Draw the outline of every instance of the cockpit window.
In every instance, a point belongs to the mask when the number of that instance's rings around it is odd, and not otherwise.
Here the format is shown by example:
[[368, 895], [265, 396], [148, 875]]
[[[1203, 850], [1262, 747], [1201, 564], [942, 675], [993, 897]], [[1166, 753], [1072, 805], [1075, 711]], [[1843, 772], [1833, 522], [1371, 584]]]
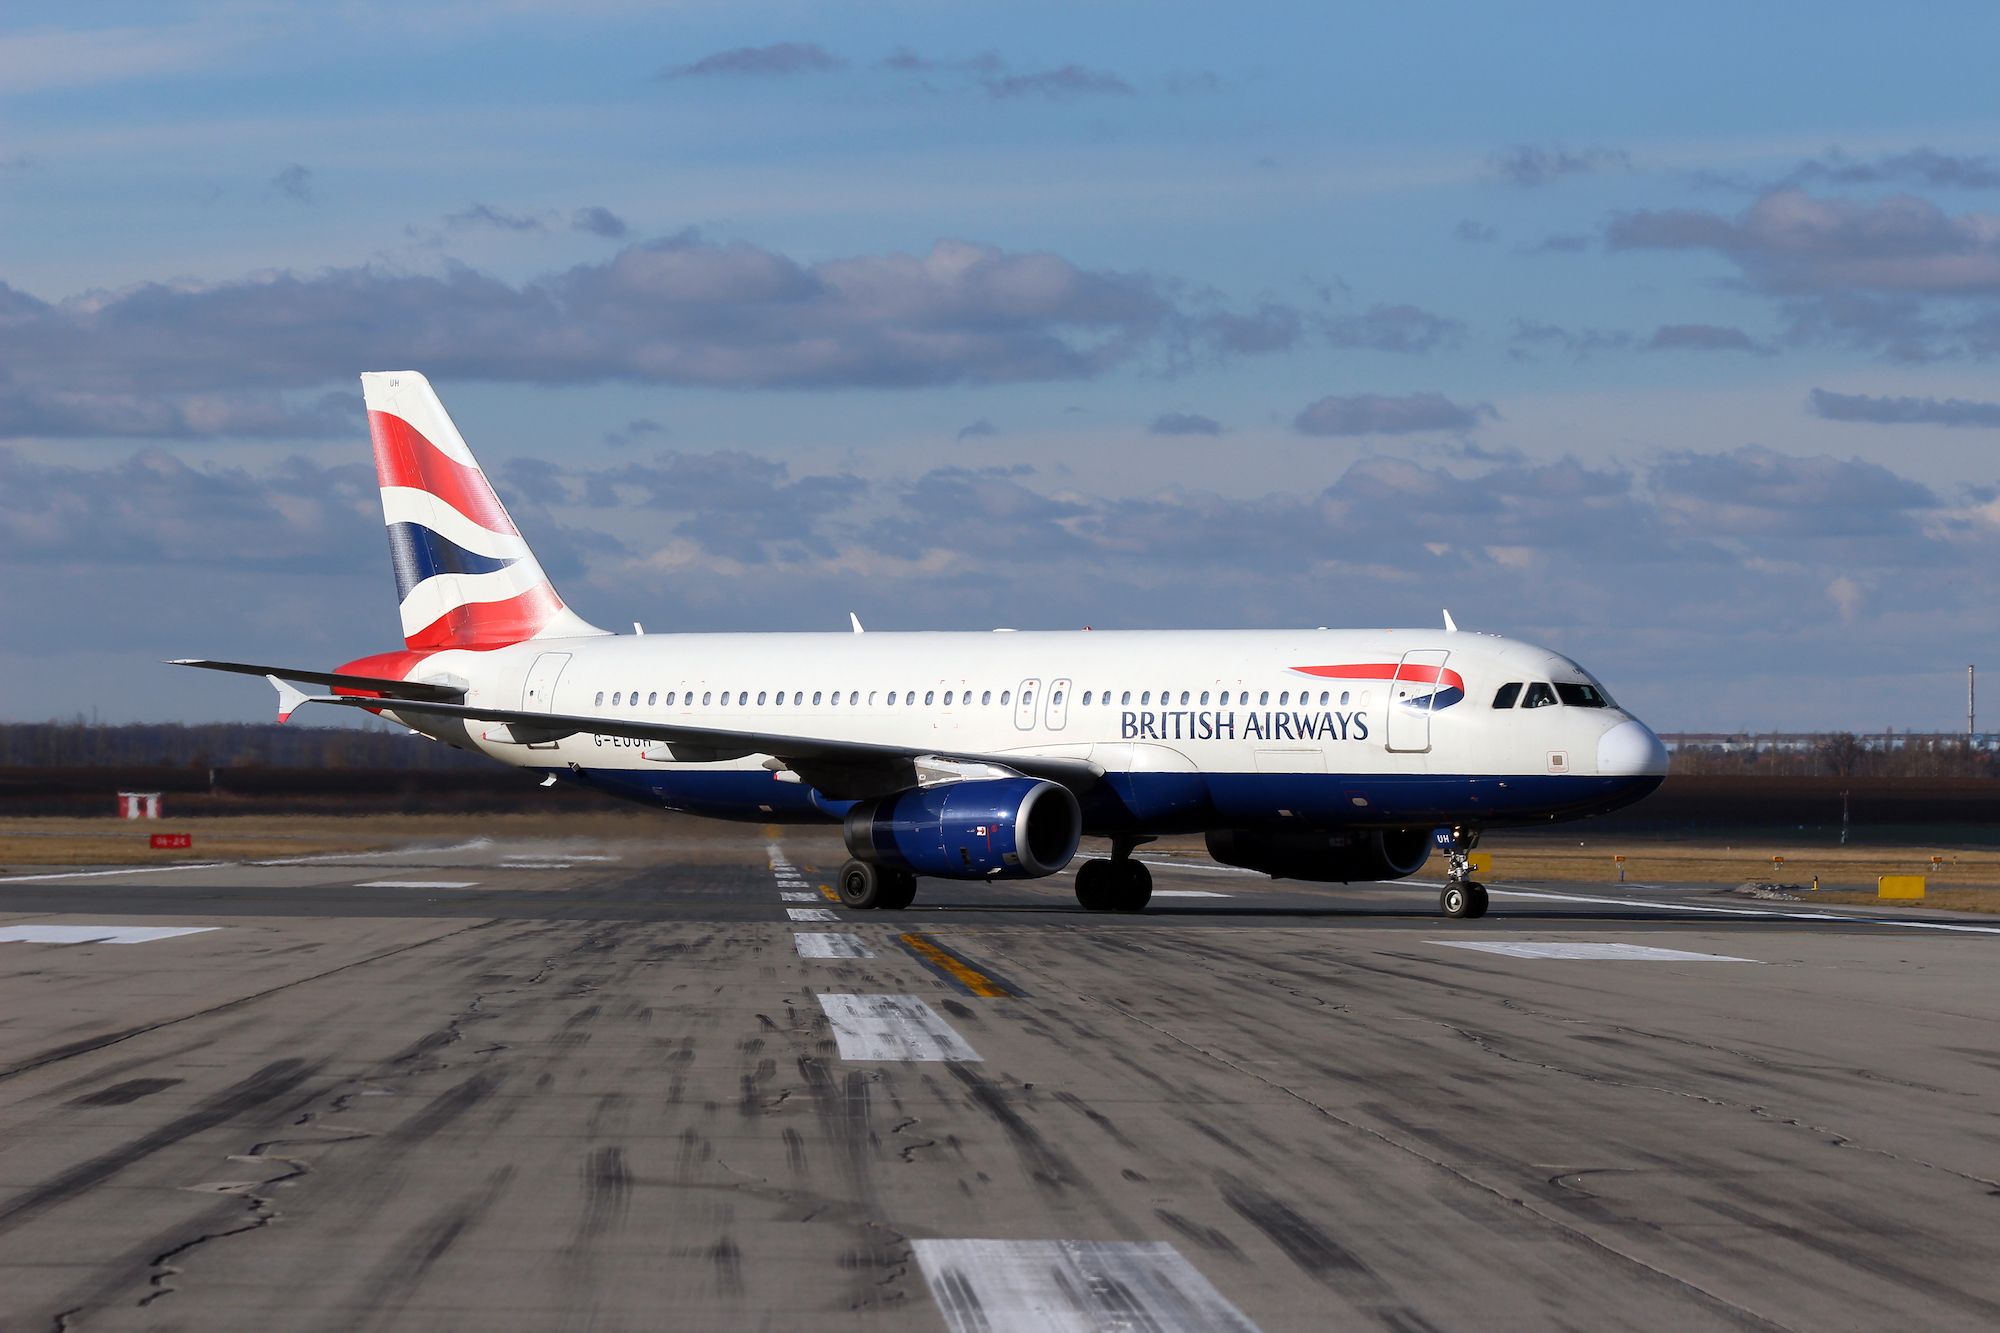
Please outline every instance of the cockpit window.
[[1556, 689], [1564, 705], [1575, 707], [1605, 708], [1610, 706], [1609, 700], [1595, 685], [1587, 683], [1557, 682]]
[[1525, 695], [1521, 707], [1530, 709], [1555, 705], [1559, 702], [1552, 686], [1545, 682], [1534, 682], [1527, 685]]
[[1522, 688], [1522, 682], [1509, 682], [1500, 686], [1494, 697], [1492, 706], [1496, 709], [1508, 709], [1513, 708]]

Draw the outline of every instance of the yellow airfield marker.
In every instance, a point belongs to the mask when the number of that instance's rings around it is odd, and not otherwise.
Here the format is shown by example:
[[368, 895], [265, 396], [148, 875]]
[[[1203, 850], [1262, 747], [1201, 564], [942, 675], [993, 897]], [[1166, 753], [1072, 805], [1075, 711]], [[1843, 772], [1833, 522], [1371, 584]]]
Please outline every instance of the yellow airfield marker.
[[1886, 875], [1878, 877], [1878, 898], [1893, 900], [1912, 900], [1924, 898], [1926, 889], [1926, 877], [1921, 875]]

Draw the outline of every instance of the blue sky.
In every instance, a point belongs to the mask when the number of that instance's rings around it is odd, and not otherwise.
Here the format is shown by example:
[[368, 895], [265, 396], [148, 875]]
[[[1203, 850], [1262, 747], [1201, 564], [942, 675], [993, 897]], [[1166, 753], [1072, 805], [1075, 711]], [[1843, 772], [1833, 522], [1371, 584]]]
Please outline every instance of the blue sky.
[[1960, 726], [1964, 664], [1990, 659], [2000, 535], [2000, 145], [1986, 65], [1999, 22], [1990, 6], [1931, 5], [1918, 25], [1861, 6], [1490, 6], [396, 4], [349, 4], [13, 5], [0, 25], [0, 511], [6, 717], [259, 717], [267, 702], [239, 681], [190, 679], [152, 663], [193, 653], [324, 664], [392, 644], [395, 619], [354, 374], [408, 366], [429, 373], [569, 601], [592, 620], [662, 629], [840, 628], [850, 608], [875, 627], [1433, 624], [1439, 614], [1569, 651], [1663, 729]]

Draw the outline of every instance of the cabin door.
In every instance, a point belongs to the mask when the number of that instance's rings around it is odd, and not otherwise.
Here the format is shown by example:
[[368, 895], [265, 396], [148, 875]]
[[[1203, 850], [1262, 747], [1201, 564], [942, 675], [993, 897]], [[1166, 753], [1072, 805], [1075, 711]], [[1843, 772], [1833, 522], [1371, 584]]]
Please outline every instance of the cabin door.
[[1431, 728], [1436, 698], [1441, 689], [1444, 665], [1449, 656], [1448, 650], [1413, 650], [1404, 654], [1389, 685], [1385, 713], [1386, 749], [1392, 752], [1421, 753], [1432, 749]]

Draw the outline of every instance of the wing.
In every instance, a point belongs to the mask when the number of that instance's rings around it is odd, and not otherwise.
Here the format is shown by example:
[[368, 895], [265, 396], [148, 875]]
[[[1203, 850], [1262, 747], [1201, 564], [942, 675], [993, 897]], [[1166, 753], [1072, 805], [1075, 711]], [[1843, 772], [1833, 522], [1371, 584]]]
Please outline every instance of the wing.
[[1080, 791], [1097, 782], [1105, 770], [1090, 761], [1075, 758], [957, 751], [765, 732], [740, 731], [607, 717], [544, 713], [473, 706], [455, 702], [398, 698], [389, 700], [340, 695], [303, 695], [273, 676], [267, 677], [279, 692], [281, 720], [307, 702], [390, 711], [400, 716], [449, 718], [494, 724], [482, 738], [505, 744], [540, 744], [581, 733], [654, 741], [666, 752], [658, 757], [676, 762], [715, 762], [765, 754], [831, 798], [856, 799], [893, 792], [941, 778], [1016, 774], [1047, 779]]
[[367, 690], [388, 698], [460, 703], [465, 695], [464, 689], [446, 685], [332, 672], [301, 670], [272, 666], [199, 659], [173, 659], [168, 664], [269, 678], [274, 676], [321, 686]]

